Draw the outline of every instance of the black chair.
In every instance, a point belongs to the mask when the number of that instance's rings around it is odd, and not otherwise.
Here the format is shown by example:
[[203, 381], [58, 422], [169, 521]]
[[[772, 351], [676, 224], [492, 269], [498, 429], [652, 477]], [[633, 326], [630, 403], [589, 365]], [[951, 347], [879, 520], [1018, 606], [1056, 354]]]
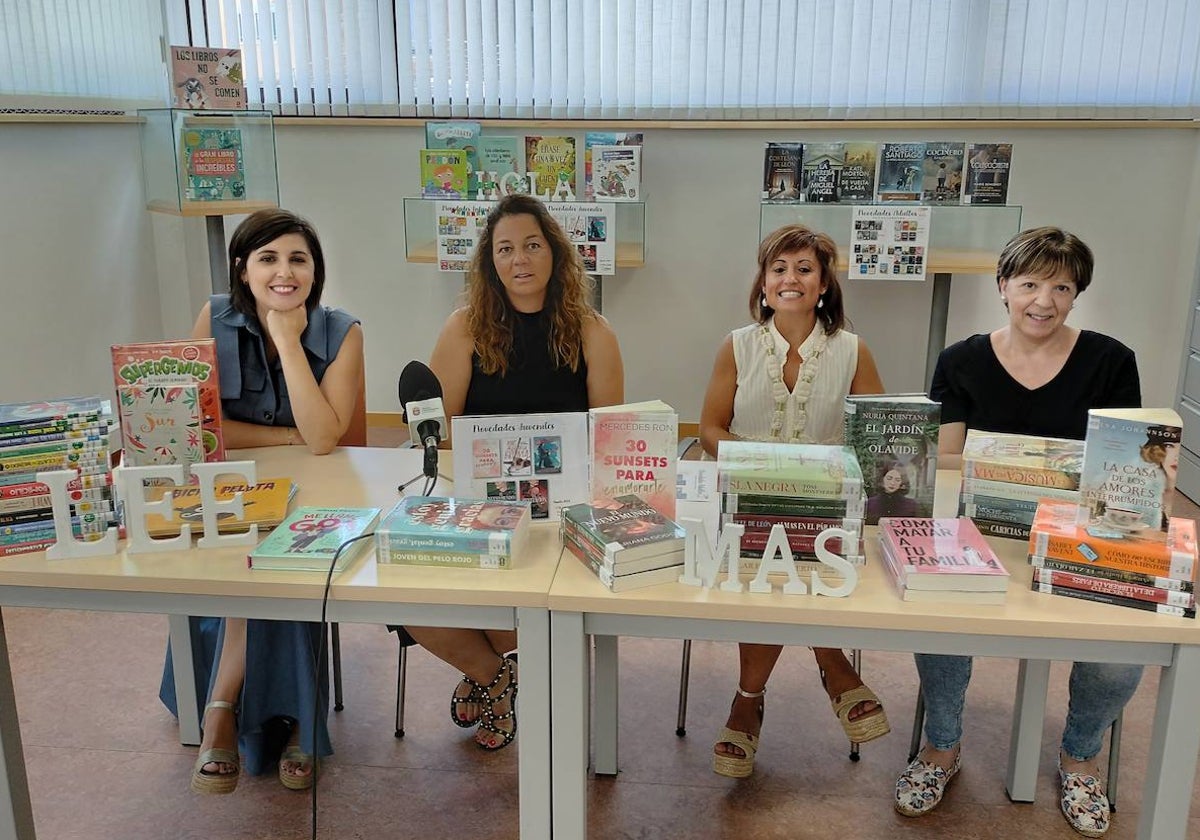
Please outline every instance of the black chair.
[[[1115, 813], [1117, 809], [1117, 791], [1119, 772], [1119, 761], [1123, 712], [1114, 721], [1110, 730], [1110, 743], [1106, 787], [1106, 791], [1110, 806], [1110, 812]], [[920, 751], [925, 713], [924, 697], [919, 688], [910, 743], [908, 761], [912, 762]]]
[[[390, 627], [398, 633], [399, 644], [394, 736], [399, 739], [405, 737], [404, 721], [407, 661], [407, 649], [417, 643], [402, 628]], [[331, 658], [333, 673], [334, 695], [334, 710], [339, 712], [344, 709], [341, 664], [340, 637], [338, 624], [334, 623], [331, 627], [331, 643], [332, 651]]]

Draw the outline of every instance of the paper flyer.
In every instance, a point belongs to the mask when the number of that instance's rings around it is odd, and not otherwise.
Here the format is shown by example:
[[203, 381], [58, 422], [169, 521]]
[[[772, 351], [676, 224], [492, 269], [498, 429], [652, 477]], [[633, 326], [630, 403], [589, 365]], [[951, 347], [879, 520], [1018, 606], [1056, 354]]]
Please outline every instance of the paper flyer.
[[485, 228], [488, 213], [495, 206], [495, 202], [477, 201], [437, 201], [435, 207], [437, 234], [437, 256], [438, 270], [442, 272], [465, 272], [479, 240]]
[[885, 279], [915, 281], [924, 281], [926, 277], [931, 208], [927, 206], [896, 206], [888, 207], [863, 205], [852, 207], [848, 279]]

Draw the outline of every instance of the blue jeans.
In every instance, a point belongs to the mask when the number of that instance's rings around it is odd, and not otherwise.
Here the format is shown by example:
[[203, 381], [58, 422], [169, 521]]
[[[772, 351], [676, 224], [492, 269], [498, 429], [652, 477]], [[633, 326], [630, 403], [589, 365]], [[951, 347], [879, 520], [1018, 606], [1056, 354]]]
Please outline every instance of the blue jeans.
[[[1075, 662], [1072, 667], [1069, 684], [1069, 707], [1061, 744], [1063, 754], [1075, 760], [1089, 760], [1101, 751], [1104, 731], [1108, 729], [1135, 692], [1142, 674], [1142, 665]], [[964, 656], [914, 654], [926, 711], [924, 731], [928, 742], [937, 750], [951, 750], [958, 744], [962, 735], [962, 716], [966, 691], [972, 671], [972, 658]]]

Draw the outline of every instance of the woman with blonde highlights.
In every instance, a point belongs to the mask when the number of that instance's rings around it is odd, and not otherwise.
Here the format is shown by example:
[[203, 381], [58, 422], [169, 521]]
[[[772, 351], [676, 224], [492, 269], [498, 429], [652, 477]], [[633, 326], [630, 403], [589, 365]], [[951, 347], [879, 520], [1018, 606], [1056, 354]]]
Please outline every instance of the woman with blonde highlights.
[[[485, 415], [580, 411], [623, 402], [623, 368], [616, 336], [606, 320], [591, 307], [589, 284], [576, 249], [540, 200], [526, 194], [504, 197], [491, 213], [468, 272], [467, 305], [451, 314], [438, 339], [429, 364], [443, 387], [443, 402], [447, 415]], [[483, 749], [499, 749], [511, 743], [516, 731], [513, 702], [517, 688], [515, 661], [516, 634], [511, 631], [408, 627], [408, 631], [419, 644], [463, 673], [450, 701], [451, 720], [462, 728], [477, 727], [475, 740]]]

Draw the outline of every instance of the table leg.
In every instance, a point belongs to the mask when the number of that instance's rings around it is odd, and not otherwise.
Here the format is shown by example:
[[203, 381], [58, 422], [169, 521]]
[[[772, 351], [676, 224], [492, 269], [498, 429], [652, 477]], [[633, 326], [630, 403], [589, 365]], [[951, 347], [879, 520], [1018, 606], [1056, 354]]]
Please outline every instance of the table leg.
[[0, 612], [0, 764], [0, 837], [22, 840], [34, 840], [35, 833], [28, 788], [28, 784], [20, 733], [2, 612]]
[[207, 693], [207, 685], [202, 688], [196, 686], [190, 618], [186, 616], [168, 615], [180, 741], [184, 746], [198, 746], [201, 742], [199, 711], [197, 700], [198, 692]]
[[529, 840], [549, 837], [551, 833], [551, 797], [550, 638], [549, 615], [546, 609], [519, 608], [517, 613], [518, 647], [520, 654], [519, 728], [518, 749], [520, 837]]
[[1006, 788], [1009, 798], [1016, 802], [1034, 802], [1035, 796], [1050, 667], [1050, 660], [1033, 660], [1021, 659], [1019, 665], [1006, 782]]
[[553, 837], [557, 840], [584, 840], [587, 831], [586, 796], [588, 738], [587, 649], [582, 613], [550, 611], [551, 666], [552, 764], [553, 769], [552, 798]]
[[925, 373], [925, 386], [927, 390], [931, 382], [938, 356], [945, 347], [945, 338], [949, 307], [952, 274], [948, 273], [934, 273], [933, 280], [930, 320], [927, 342]]
[[1196, 723], [1196, 699], [1200, 694], [1200, 645], [1176, 646], [1174, 666], [1162, 668], [1160, 679], [1137, 835], [1140, 840], [1158, 840], [1162, 838], [1185, 838], [1188, 833], [1188, 820], [1200, 741], [1200, 728]]
[[618, 771], [618, 703], [619, 687], [618, 636], [594, 636], [594, 699], [592, 707], [593, 722], [593, 770], [598, 775], [616, 775]]

